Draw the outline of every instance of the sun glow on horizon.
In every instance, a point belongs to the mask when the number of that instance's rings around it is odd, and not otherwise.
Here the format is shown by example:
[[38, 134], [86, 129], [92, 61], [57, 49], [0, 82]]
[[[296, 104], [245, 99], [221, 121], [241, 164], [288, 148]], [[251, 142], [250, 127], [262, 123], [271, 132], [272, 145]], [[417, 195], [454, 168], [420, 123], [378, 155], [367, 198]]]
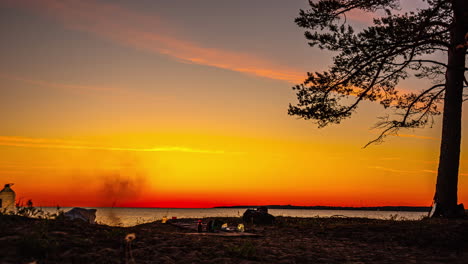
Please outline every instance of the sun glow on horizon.
[[[25, 0], [4, 0], [0, 5], [4, 41], [0, 43], [0, 84], [2, 95], [0, 99], [0, 184], [13, 182], [19, 200], [32, 199], [37, 206], [196, 207], [275, 204], [341, 206], [430, 205], [434, 194], [441, 130], [439, 116], [433, 128], [405, 131], [387, 138], [384, 144], [361, 148], [380, 133], [371, 129], [378, 117], [389, 113], [381, 106], [367, 101], [362, 104], [353, 119], [345, 120], [339, 125], [319, 129], [310, 122], [287, 116], [288, 104], [297, 100], [290, 86], [303, 82], [307, 72], [323, 71], [330, 65], [332, 53], [308, 47], [303, 31], [293, 23], [299, 9], [307, 7], [307, 1], [186, 1], [181, 9], [179, 1]], [[462, 152], [459, 182], [459, 201], [468, 204], [468, 157]], [[372, 13], [353, 13], [347, 18], [363, 25], [372, 20]], [[405, 91], [417, 91], [422, 82], [410, 78], [398, 87]]]

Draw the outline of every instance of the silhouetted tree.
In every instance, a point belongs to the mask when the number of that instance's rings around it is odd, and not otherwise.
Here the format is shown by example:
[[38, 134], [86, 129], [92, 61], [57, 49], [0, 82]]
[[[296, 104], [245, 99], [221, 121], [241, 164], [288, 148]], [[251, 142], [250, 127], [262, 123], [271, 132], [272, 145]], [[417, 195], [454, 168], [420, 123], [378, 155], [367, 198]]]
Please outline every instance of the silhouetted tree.
[[[435, 216], [452, 217], [460, 215], [462, 211], [457, 204], [458, 173], [460, 153], [462, 104], [464, 100], [463, 89], [467, 87], [465, 59], [468, 45], [468, 0], [423, 0], [424, 6], [414, 11], [403, 13], [397, 0], [309, 0], [310, 9], [300, 11], [300, 15], [295, 21], [299, 26], [307, 29], [305, 35], [310, 45], [339, 53], [333, 59], [333, 65], [325, 72], [308, 73], [308, 77], [303, 83], [292, 88], [297, 92], [298, 104], [289, 106], [289, 114], [308, 120], [314, 120], [320, 128], [332, 123], [338, 124], [341, 120], [350, 117], [362, 100], [377, 101], [385, 107], [394, 109], [395, 115], [380, 118], [377, 127], [382, 129], [380, 136], [367, 144], [383, 141], [385, 136], [397, 133], [400, 128], [419, 128], [432, 123], [434, 115], [440, 114], [440, 106], [443, 102], [443, 125], [437, 181], [434, 202]], [[372, 25], [357, 33], [346, 20], [346, 15], [355, 10], [370, 12], [380, 12], [378, 18], [373, 19]], [[396, 87], [399, 81], [413, 75], [419, 78], [432, 79], [433, 85], [417, 93], [397, 91]], [[437, 60], [442, 54], [447, 61]]]

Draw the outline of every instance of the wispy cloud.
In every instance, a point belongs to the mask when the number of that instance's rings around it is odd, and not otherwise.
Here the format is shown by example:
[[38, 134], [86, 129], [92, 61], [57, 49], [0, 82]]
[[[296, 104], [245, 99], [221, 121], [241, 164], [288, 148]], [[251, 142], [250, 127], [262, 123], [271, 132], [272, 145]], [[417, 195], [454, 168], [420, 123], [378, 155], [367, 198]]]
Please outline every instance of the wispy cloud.
[[[425, 172], [433, 174], [437, 174], [438, 172], [439, 171], [431, 170], [423, 170], [423, 172]], [[462, 176], [468, 176], [468, 173], [459, 172], [459, 175]]]
[[55, 88], [57, 89], [77, 91], [84, 91], [107, 92], [124, 92], [124, 90], [119, 89], [115, 88], [98, 86], [92, 86], [78, 85], [66, 84], [36, 80], [25, 78], [21, 76], [5, 73], [0, 72], [0, 78], [4, 79], [17, 81], [38, 86], [43, 87]]
[[32, 143], [39, 144], [43, 143], [56, 144], [63, 144], [61, 143], [70, 144], [87, 144], [87, 142], [81, 141], [64, 140], [60, 139], [54, 139], [34, 138], [19, 137], [9, 136], [0, 136], [0, 141], [13, 142]]
[[97, 94], [102, 95], [106, 97], [119, 98], [130, 98], [135, 97], [142, 98], [142, 97], [156, 101], [160, 101], [169, 99], [169, 96], [159, 96], [151, 94], [140, 92], [136, 90], [132, 90], [113, 87], [106, 86], [88, 85], [81, 85], [61, 83], [33, 79], [27, 78], [13, 74], [2, 72], [0, 72], [0, 79], [1, 79], [19, 82], [43, 88], [50, 89], [64, 90], [79, 94]]
[[390, 168], [388, 168], [380, 166], [370, 166], [367, 168], [374, 169], [385, 171], [397, 173], [419, 173], [422, 171], [413, 171], [405, 170], [401, 170]]
[[90, 33], [123, 45], [142, 50], [166, 55], [186, 63], [191, 63], [215, 67], [267, 78], [295, 83], [305, 80], [305, 75], [303, 71], [280, 65], [266, 59], [250, 54], [235, 52], [218, 48], [205, 47], [191, 41], [173, 35], [173, 31], [155, 14], [151, 16], [133, 11], [118, 5], [91, 0], [39, 0], [35, 1], [17, 0], [6, 0], [11, 5], [24, 8], [53, 19], [59, 22], [65, 27], [69, 29]]
[[176, 152], [193, 153], [216, 154], [224, 154], [229, 153], [222, 150], [216, 150], [200, 149], [181, 146], [164, 146], [141, 148], [134, 148], [115, 146], [99, 146], [88, 144], [79, 143], [76, 141], [70, 141], [58, 139], [45, 139], [21, 137], [16, 137], [0, 136], [0, 146], [20, 147], [35, 148], [65, 149], [90, 150], [119, 151], [144, 152]]
[[[403, 173], [418, 174], [425, 173], [436, 174], [439, 173], [435, 170], [423, 169], [425, 170], [402, 170], [390, 168], [379, 166], [370, 166], [367, 168], [373, 169], [391, 172], [398, 173]], [[459, 175], [462, 176], [468, 176], [468, 173], [464, 173], [460, 172]]]

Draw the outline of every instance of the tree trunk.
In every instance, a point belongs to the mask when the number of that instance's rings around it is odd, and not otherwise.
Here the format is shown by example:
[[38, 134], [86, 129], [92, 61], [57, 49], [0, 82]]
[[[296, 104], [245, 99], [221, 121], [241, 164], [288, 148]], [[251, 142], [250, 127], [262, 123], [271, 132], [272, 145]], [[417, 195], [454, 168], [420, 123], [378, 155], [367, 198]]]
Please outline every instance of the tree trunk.
[[467, 16], [468, 12], [468, 2], [464, 0], [453, 0], [454, 21], [452, 22], [450, 45], [448, 52], [448, 59], [446, 75], [446, 81], [443, 116], [442, 133], [438, 173], [434, 201], [433, 216], [438, 217], [457, 217], [465, 213], [461, 210], [457, 205], [458, 176], [460, 155], [462, 110], [463, 96], [463, 85], [465, 66], [465, 52], [466, 54], [465, 39], [466, 29], [468, 22]]

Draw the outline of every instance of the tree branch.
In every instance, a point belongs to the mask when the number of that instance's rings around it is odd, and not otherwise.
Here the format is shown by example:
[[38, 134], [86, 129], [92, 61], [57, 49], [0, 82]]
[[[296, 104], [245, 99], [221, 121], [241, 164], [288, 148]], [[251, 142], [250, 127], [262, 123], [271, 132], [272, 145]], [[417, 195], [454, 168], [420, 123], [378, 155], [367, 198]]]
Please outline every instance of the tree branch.
[[421, 93], [421, 94], [412, 101], [407, 110], [402, 121], [403, 125], [405, 125], [407, 119], [410, 114], [410, 111], [415, 104], [426, 94], [435, 89], [439, 87], [443, 87], [446, 85], [444, 84], [438, 84], [436, 85], [435, 85]]
[[[377, 127], [386, 127], [379, 135], [376, 139], [370, 141], [362, 148], [365, 148], [372, 144], [380, 142], [386, 137], [389, 133], [398, 131], [401, 128], [405, 127], [409, 127], [409, 124], [407, 124], [407, 120], [412, 113], [411, 111], [417, 102], [421, 100], [422, 97], [426, 95], [433, 90], [440, 87], [445, 87], [446, 84], [437, 84], [419, 94], [409, 105], [406, 110], [402, 121], [395, 121], [397, 120], [389, 121], [384, 121], [377, 125]], [[438, 98], [443, 91], [446, 89], [444, 88], [431, 97], [430, 101], [426, 105], [426, 106], [418, 111], [425, 110], [418, 119], [413, 122], [415, 124], [419, 124], [424, 117], [428, 114], [430, 110], [432, 105]]]
[[424, 63], [431, 63], [442, 66], [448, 68], [448, 65], [444, 63], [432, 60], [414, 60], [410, 62], [416, 62], [421, 64]]
[[385, 59], [382, 59], [382, 60], [376, 73], [372, 81], [369, 85], [359, 96], [355, 103], [353, 104], [344, 111], [343, 110], [343, 114], [345, 114], [353, 110], [366, 95], [374, 86], [385, 64]]

